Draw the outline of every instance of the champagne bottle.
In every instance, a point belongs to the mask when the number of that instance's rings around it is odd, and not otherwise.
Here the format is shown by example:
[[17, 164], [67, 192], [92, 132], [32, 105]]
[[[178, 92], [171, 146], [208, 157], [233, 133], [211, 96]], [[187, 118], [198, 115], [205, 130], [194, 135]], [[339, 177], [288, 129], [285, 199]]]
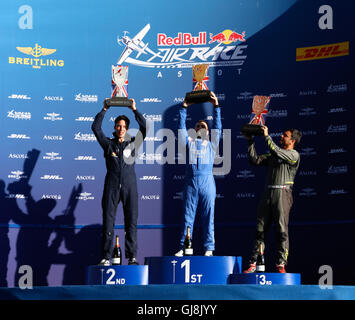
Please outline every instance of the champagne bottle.
[[187, 231], [186, 236], [184, 242], [184, 255], [187, 256], [192, 256], [193, 254], [192, 242], [190, 232], [190, 227], [187, 227]]
[[265, 261], [264, 259], [263, 246], [261, 242], [259, 246], [259, 251], [256, 264], [256, 272], [265, 272]]
[[116, 235], [116, 241], [115, 246], [113, 252], [112, 261], [112, 265], [121, 265], [122, 263], [122, 252], [119, 243], [119, 237], [120, 236]]

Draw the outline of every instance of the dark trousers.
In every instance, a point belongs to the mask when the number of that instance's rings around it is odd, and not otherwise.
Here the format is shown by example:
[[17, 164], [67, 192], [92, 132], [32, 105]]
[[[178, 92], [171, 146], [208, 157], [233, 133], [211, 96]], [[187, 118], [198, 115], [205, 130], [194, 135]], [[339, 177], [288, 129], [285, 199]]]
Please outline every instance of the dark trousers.
[[288, 232], [289, 214], [293, 203], [292, 190], [288, 189], [267, 189], [264, 193], [258, 209], [255, 243], [250, 260], [251, 263], [256, 262], [260, 244], [265, 248], [265, 237], [273, 221], [274, 222], [277, 240], [277, 264], [285, 263], [286, 265], [289, 252], [289, 236]]
[[105, 183], [102, 201], [103, 215], [103, 224], [102, 237], [103, 241], [102, 246], [102, 258], [108, 259], [112, 259], [113, 247], [114, 227], [115, 223], [117, 208], [120, 201], [122, 202], [124, 216], [125, 238], [125, 254], [126, 258], [136, 257], [137, 253], [137, 228], [136, 230], [138, 215], [138, 200], [137, 185], [135, 176], [130, 179], [126, 179], [126, 184], [119, 185], [119, 176], [112, 173], [108, 173], [105, 179]]

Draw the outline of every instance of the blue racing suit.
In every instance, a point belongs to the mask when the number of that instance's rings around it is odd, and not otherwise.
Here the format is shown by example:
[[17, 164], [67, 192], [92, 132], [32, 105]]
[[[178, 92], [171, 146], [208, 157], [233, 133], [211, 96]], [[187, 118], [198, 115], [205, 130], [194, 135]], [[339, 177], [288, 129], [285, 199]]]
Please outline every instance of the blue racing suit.
[[187, 108], [181, 107], [179, 113], [178, 132], [179, 130], [179, 142], [183, 144], [186, 148], [186, 153], [188, 156], [188, 161], [186, 165], [185, 182], [183, 193], [183, 203], [184, 221], [183, 228], [180, 240], [180, 247], [183, 248], [183, 244], [185, 239], [187, 227], [190, 227], [191, 235], [191, 239], [193, 236], [193, 227], [197, 208], [200, 204], [204, 250], [215, 250], [214, 227], [214, 210], [216, 194], [216, 187], [213, 175], [213, 165], [222, 130], [220, 107], [214, 107], [212, 131], [210, 130], [211, 141], [205, 139], [189, 137], [186, 128], [186, 122]]

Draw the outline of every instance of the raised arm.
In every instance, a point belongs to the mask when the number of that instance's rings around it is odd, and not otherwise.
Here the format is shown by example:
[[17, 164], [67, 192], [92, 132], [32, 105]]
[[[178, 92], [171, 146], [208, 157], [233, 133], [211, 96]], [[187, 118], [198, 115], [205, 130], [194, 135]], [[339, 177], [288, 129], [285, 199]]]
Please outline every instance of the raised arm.
[[92, 124], [91, 128], [93, 132], [101, 147], [105, 150], [109, 143], [109, 139], [105, 136], [102, 130], [102, 123], [107, 110], [110, 107], [106, 106], [105, 100], [103, 109], [96, 115]]
[[182, 106], [181, 106], [179, 110], [178, 129], [178, 140], [182, 145], [186, 145], [188, 141], [188, 135], [186, 127], [187, 107], [187, 105], [185, 101]]
[[248, 154], [249, 162], [253, 165], [259, 166], [260, 165], [264, 165], [264, 166], [268, 165], [269, 157], [270, 159], [271, 154], [266, 154], [258, 155], [255, 148], [255, 144], [253, 139], [252, 138], [248, 138]]

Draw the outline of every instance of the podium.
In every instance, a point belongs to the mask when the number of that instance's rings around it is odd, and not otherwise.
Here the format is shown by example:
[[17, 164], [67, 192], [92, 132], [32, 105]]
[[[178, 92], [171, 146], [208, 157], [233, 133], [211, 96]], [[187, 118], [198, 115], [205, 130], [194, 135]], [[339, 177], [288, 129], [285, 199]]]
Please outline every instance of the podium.
[[209, 257], [201, 256], [185, 256], [181, 257], [171, 256], [164, 256], [162, 257], [145, 257], [145, 264], [149, 269], [149, 284], [228, 284], [229, 282], [230, 275], [234, 273], [240, 273], [241, 271], [242, 257], [222, 256], [213, 256]]
[[240, 273], [238, 274], [232, 274], [230, 277], [230, 284], [246, 284], [267, 285], [301, 285], [301, 275], [297, 273], [250, 273], [246, 274]]
[[132, 265], [120, 265], [102, 266], [94, 265], [92, 266], [88, 266], [86, 272], [86, 284], [89, 285], [148, 285], [148, 266]]

